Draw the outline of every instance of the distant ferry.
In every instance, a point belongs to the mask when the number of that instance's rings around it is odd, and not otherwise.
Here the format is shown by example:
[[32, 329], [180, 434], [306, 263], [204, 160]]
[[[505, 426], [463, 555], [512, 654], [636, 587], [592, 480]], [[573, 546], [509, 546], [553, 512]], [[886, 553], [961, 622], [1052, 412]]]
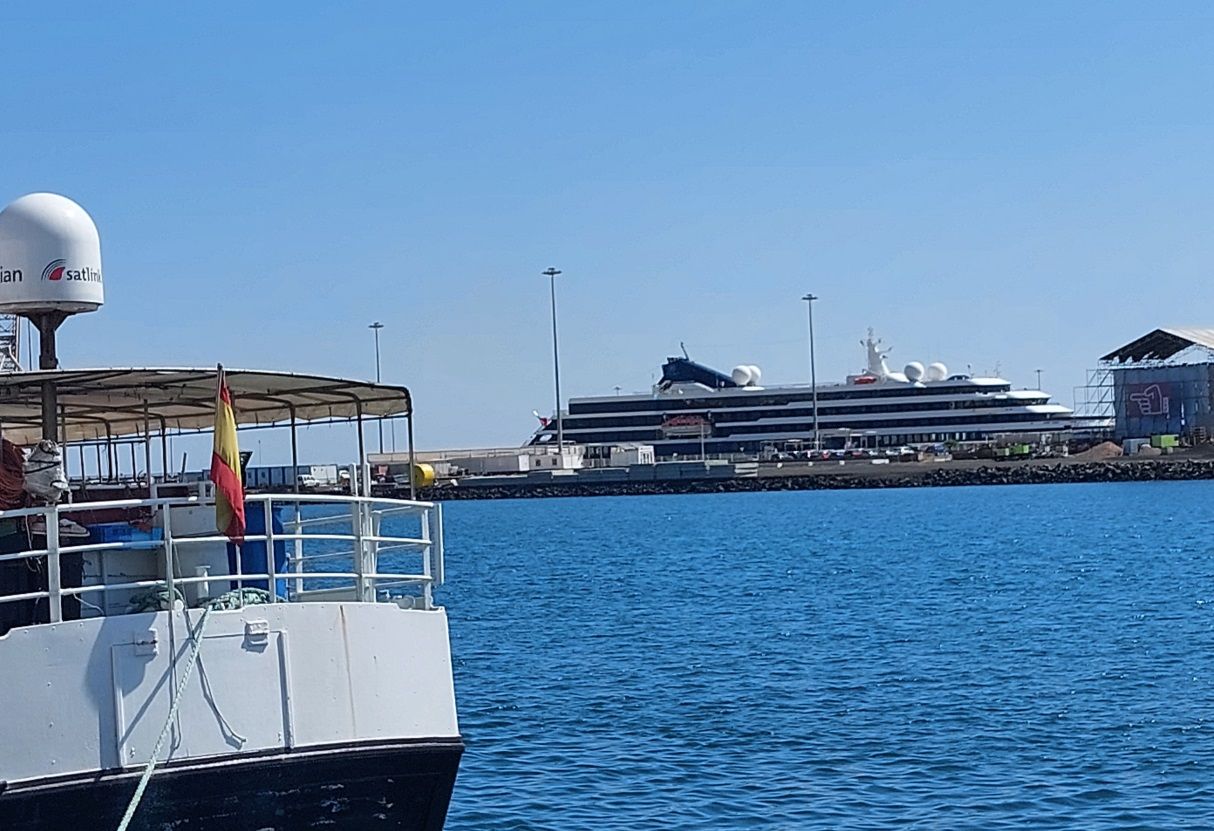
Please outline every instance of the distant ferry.
[[[812, 444], [814, 437], [814, 389], [809, 385], [760, 386], [761, 372], [756, 366], [737, 366], [729, 375], [683, 357], [667, 358], [661, 379], [648, 394], [571, 398], [562, 425], [566, 443], [585, 445], [589, 456], [603, 455], [609, 447], [624, 444], [651, 444], [662, 458], [708, 454], [759, 454], [768, 449]], [[1051, 402], [1049, 394], [1038, 390], [1015, 390], [1004, 378], [951, 374], [943, 363], [909, 363], [900, 373], [887, 366], [888, 352], [870, 329], [866, 340], [867, 368], [842, 383], [817, 384], [818, 434], [823, 448], [880, 447], [989, 440], [993, 438], [1055, 436], [1079, 429], [1098, 429], [1101, 425], [1077, 417], [1070, 408]], [[543, 418], [528, 445], [544, 445], [556, 442], [556, 419]]]

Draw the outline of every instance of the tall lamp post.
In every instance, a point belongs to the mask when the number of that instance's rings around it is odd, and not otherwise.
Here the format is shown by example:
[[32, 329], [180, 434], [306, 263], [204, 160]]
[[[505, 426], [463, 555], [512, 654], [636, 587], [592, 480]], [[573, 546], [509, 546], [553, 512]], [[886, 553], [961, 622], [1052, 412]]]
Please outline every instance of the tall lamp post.
[[1037, 390], [1041, 391], [1042, 387], [1041, 386], [1041, 381], [1042, 369], [1036, 369], [1037, 383]]
[[563, 451], [563, 424], [561, 410], [561, 401], [556, 306], [555, 278], [563, 272], [551, 266], [541, 274], [550, 278], [550, 288], [553, 346], [554, 381], [556, 402], [556, 418], [558, 455]]
[[813, 302], [820, 299], [811, 293], [807, 293], [801, 299], [806, 302], [807, 314], [808, 342], [810, 365], [813, 414], [813, 423], [814, 445], [815, 450], [821, 449], [820, 440], [816, 378], [816, 366], [814, 350]]
[[[378, 385], [381, 380], [380, 341], [380, 330], [385, 327], [381, 322], [375, 321], [367, 327], [374, 331], [375, 355], [375, 381]], [[381, 456], [384, 452], [384, 439], [382, 417], [378, 421], [378, 428], [379, 450]]]

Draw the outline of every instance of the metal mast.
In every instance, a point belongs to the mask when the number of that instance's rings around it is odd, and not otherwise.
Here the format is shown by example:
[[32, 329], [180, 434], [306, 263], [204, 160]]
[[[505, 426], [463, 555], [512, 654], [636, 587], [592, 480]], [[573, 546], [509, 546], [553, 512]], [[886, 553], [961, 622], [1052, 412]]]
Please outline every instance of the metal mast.
[[[553, 362], [556, 405], [556, 425], [558, 454], [563, 453], [563, 423], [561, 410], [560, 380], [558, 346], [557, 319], [555, 285], [555, 278], [563, 272], [551, 266], [541, 274], [550, 278], [550, 287], [553, 345]], [[563, 456], [560, 464], [563, 469]]]
[[[378, 385], [381, 381], [380, 340], [380, 330], [386, 326], [377, 320], [368, 326], [374, 333], [375, 357], [375, 381]], [[382, 415], [378, 420], [379, 451], [382, 456], [384, 452], [383, 420]]]
[[816, 365], [814, 351], [813, 304], [819, 298], [811, 293], [806, 293], [801, 299], [807, 303], [807, 321], [812, 395], [814, 450], [821, 450], [819, 424], [817, 388], [816, 381]]

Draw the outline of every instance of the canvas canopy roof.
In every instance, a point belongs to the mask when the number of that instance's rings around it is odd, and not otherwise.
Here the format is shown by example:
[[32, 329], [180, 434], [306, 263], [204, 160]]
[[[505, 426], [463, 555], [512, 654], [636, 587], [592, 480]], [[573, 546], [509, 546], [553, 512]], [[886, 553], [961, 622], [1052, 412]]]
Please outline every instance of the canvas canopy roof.
[[1169, 327], [1156, 329], [1102, 357], [1101, 361], [1124, 363], [1144, 361], [1164, 361], [1191, 347], [1202, 347], [1209, 350], [1214, 350], [1214, 329], [1204, 328], [1187, 328]]
[[[67, 442], [141, 435], [145, 428], [145, 412], [152, 432], [184, 432], [209, 429], [214, 425], [217, 370], [180, 368], [117, 368], [109, 369], [35, 371], [0, 375], [0, 430], [6, 438], [19, 444], [30, 444], [41, 438], [42, 382], [55, 379]], [[345, 421], [358, 417], [375, 418], [411, 414], [411, 397], [407, 388], [363, 381], [280, 372], [228, 369], [225, 376], [233, 397], [237, 426], [268, 425], [290, 422], [293, 413], [298, 423]]]

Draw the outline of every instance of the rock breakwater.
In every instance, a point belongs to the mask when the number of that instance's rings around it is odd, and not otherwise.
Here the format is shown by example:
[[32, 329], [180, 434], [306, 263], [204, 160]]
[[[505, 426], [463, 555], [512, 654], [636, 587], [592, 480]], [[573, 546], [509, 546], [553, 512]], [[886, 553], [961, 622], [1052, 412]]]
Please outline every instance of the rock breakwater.
[[871, 469], [729, 479], [684, 479], [657, 481], [577, 482], [554, 484], [525, 483], [487, 486], [448, 486], [432, 488], [419, 493], [419, 498], [429, 500], [526, 498], [622, 495], [644, 495], [875, 488], [929, 487], [1214, 479], [1214, 461], [1153, 459], [1128, 461], [1035, 463], [994, 463], [977, 466], [890, 467], [876, 474]]

